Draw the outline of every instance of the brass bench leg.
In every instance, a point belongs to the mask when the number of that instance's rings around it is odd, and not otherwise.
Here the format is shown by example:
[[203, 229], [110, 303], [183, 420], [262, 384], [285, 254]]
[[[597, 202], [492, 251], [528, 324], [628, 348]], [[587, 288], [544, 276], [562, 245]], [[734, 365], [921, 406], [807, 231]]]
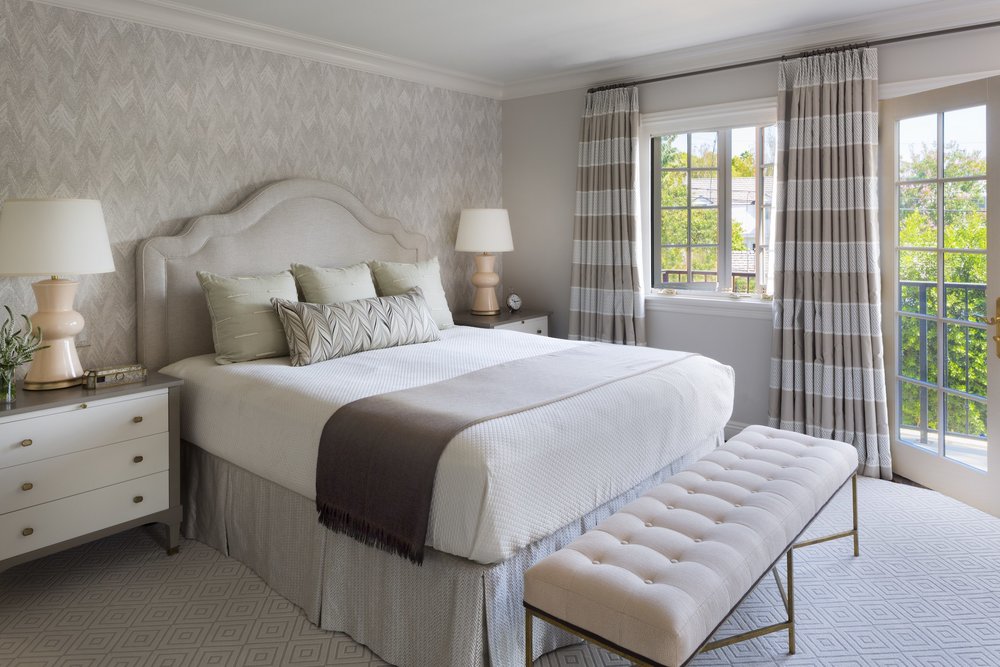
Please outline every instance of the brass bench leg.
[[786, 558], [787, 562], [787, 602], [788, 624], [788, 652], [791, 656], [796, 653], [795, 640], [795, 625], [794, 602], [794, 577], [793, 558], [794, 548], [790, 548], [787, 552]]
[[526, 608], [525, 611], [525, 663], [526, 667], [533, 667], [533, 616], [530, 610]]
[[854, 551], [854, 556], [859, 557], [859, 531], [858, 508], [857, 481], [857, 473], [852, 478], [852, 490], [853, 512], [853, 529]]

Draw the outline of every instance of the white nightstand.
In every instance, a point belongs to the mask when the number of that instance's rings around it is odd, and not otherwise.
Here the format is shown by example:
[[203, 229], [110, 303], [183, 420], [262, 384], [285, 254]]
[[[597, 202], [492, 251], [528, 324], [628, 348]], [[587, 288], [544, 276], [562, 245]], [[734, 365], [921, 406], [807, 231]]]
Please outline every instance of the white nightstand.
[[523, 309], [513, 313], [505, 311], [498, 315], [492, 316], [481, 316], [468, 313], [459, 313], [452, 316], [456, 325], [479, 327], [483, 328], [512, 330], [547, 336], [549, 328], [548, 324], [550, 312], [544, 311], [532, 311]]
[[151, 372], [145, 382], [95, 390], [78, 387], [49, 391], [18, 391], [16, 405], [0, 411], [0, 570], [145, 523], [158, 522], [168, 526], [168, 554], [177, 552], [181, 514], [179, 481], [180, 453], [179, 430], [179, 394], [182, 381]]

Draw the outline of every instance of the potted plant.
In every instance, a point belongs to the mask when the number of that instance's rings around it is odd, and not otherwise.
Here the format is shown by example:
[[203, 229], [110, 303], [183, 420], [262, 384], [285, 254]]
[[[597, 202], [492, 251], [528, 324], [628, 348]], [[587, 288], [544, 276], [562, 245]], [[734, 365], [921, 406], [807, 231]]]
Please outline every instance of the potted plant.
[[41, 345], [42, 337], [41, 328], [34, 328], [29, 318], [25, 315], [20, 315], [25, 325], [14, 330], [14, 318], [10, 307], [5, 305], [7, 319], [0, 328], [0, 405], [12, 405], [16, 399], [16, 371], [19, 366], [32, 360], [33, 354], [37, 351], [46, 347]]

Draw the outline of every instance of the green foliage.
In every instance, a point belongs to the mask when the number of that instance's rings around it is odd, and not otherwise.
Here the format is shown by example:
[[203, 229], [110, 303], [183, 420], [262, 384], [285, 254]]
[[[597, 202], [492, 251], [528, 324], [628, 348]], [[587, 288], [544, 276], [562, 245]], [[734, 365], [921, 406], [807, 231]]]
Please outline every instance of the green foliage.
[[23, 364], [29, 362], [36, 351], [49, 346], [41, 346], [42, 333], [40, 328], [33, 329], [30, 319], [25, 315], [21, 315], [24, 325], [15, 330], [14, 325], [15, 319], [9, 306], [4, 305], [4, 309], [7, 314], [7, 318], [3, 325], [0, 325], [0, 372], [10, 371]]
[[732, 173], [733, 177], [755, 177], [754, 164], [754, 156], [752, 152], [748, 150], [737, 156], [733, 156], [731, 161], [732, 165]]
[[[943, 228], [939, 235], [938, 190], [936, 184], [905, 184], [898, 187], [899, 246], [912, 249], [899, 251], [899, 280], [918, 284], [901, 284], [899, 297], [901, 311], [969, 321], [985, 316], [986, 255], [961, 251], [944, 253], [943, 269], [944, 295], [938, 295], [939, 260], [939, 239], [945, 248], [960, 250], [984, 250], [987, 242], [986, 199], [986, 180], [970, 180], [944, 183]], [[945, 386], [985, 398], [987, 390], [986, 369], [988, 335], [983, 329], [948, 322], [944, 328], [945, 373], [942, 379]], [[901, 317], [899, 323], [900, 371], [902, 376], [933, 384], [938, 383], [937, 366], [938, 333], [936, 323], [913, 317]], [[903, 382], [901, 396], [902, 426], [922, 427], [921, 402], [927, 403], [926, 426], [933, 432], [938, 426], [938, 391]], [[952, 395], [946, 395], [947, 432], [977, 435], [986, 434], [985, 404]], [[945, 177], [985, 175], [987, 161], [979, 151], [966, 151], [954, 143], [945, 147]], [[937, 177], [936, 147], [924, 145], [921, 151], [900, 162], [900, 177], [907, 179], [932, 179]]]
[[744, 239], [745, 231], [741, 222], [734, 220], [733, 219], [731, 227], [731, 246], [733, 251], [745, 251], [749, 250]]

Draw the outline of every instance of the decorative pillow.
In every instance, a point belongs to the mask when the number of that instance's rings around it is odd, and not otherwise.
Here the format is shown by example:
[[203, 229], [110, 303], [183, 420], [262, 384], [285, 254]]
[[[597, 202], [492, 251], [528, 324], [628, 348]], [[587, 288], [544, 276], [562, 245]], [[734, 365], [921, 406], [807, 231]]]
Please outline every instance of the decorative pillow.
[[454, 323], [441, 281], [438, 258], [412, 264], [375, 261], [369, 262], [380, 295], [387, 296], [402, 294], [415, 287], [420, 288], [435, 321], [440, 329], [453, 327]]
[[289, 271], [267, 276], [227, 277], [200, 271], [196, 274], [205, 293], [211, 318], [217, 363], [226, 364], [287, 355], [288, 351], [283, 329], [270, 303], [271, 298], [298, 299], [294, 280]]
[[296, 282], [301, 290], [306, 302], [321, 304], [330, 304], [376, 297], [377, 295], [370, 269], [366, 263], [362, 263], [342, 268], [324, 268], [292, 263], [291, 268]]
[[275, 298], [271, 302], [284, 329], [292, 366], [303, 366], [364, 351], [439, 340], [438, 328], [419, 289], [413, 289], [405, 294], [387, 297], [377, 297], [328, 305], [308, 303]]

